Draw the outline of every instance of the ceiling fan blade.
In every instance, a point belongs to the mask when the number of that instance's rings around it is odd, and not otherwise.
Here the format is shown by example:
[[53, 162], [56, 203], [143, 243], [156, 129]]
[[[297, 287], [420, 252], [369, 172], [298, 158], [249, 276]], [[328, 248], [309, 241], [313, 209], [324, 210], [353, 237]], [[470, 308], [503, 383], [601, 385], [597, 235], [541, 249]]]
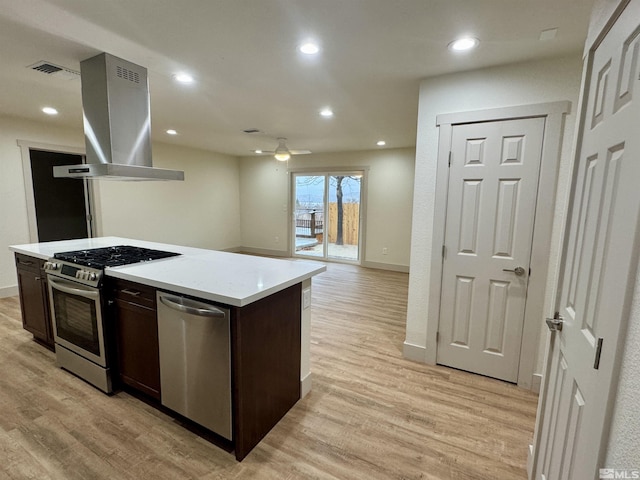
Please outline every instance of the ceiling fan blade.
[[289, 150], [292, 155], [297, 155], [310, 154], [313, 153], [309, 150]]

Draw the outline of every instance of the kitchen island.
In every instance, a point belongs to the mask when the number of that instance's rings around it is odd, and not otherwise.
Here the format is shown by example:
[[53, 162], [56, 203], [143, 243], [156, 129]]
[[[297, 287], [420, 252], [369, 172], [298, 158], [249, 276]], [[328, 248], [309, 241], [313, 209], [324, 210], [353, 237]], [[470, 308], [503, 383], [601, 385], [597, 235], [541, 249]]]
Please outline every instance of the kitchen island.
[[[123, 384], [158, 400], [162, 398], [158, 378], [159, 373], [155, 293], [166, 292], [219, 305], [230, 311], [232, 414], [233, 423], [230, 447], [234, 448], [237, 460], [241, 460], [298, 400], [310, 390], [311, 382], [309, 361], [311, 277], [327, 269], [323, 264], [252, 256], [115, 237], [94, 238], [12, 246], [19, 273], [24, 263], [43, 262], [62, 252], [125, 245], [174, 252], [180, 256], [104, 269], [105, 318], [116, 333], [109, 337], [114, 346], [115, 369]], [[23, 310], [28, 310], [27, 297], [23, 296], [21, 283], [21, 300]], [[125, 298], [133, 292], [134, 298]]]

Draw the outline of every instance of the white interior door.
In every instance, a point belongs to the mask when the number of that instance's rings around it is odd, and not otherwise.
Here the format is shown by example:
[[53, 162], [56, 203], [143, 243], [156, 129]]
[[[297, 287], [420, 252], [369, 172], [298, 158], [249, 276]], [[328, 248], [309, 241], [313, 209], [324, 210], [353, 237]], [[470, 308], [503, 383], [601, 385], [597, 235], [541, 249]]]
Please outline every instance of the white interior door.
[[541, 419], [538, 423], [534, 470], [534, 477], [539, 480], [596, 479], [603, 458], [611, 388], [616, 370], [616, 353], [620, 348], [621, 329], [627, 320], [630, 297], [628, 286], [637, 269], [634, 250], [638, 248], [638, 222], [640, 211], [640, 139], [638, 135], [640, 120], [639, 101], [633, 97], [639, 93], [640, 0], [632, 0], [600, 44], [592, 49], [587, 60], [584, 99], [566, 240], [557, 310], [564, 320], [562, 331], [554, 333], [545, 390], [542, 398]]
[[517, 381], [529, 273], [535, 211], [545, 118], [522, 119], [455, 125], [452, 131], [448, 203], [447, 207], [440, 318], [437, 353], [437, 363], [513, 382]]

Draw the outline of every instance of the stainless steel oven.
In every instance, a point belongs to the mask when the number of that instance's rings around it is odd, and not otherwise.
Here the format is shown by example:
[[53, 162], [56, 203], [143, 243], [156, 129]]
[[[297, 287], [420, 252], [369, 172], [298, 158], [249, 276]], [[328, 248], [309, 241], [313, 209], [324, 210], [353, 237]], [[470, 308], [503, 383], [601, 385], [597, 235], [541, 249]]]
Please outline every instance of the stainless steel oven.
[[56, 361], [59, 366], [73, 373], [107, 393], [112, 393], [112, 369], [110, 352], [116, 348], [103, 309], [105, 302], [102, 291], [102, 281], [105, 268], [169, 258], [180, 254], [126, 245], [115, 246], [57, 253], [44, 265], [48, 275], [48, 284], [55, 339]]
[[46, 263], [45, 268], [48, 272], [48, 284], [54, 331], [57, 365], [77, 375], [107, 393], [112, 393], [111, 373], [105, 339], [106, 338], [103, 311], [103, 301], [100, 286], [102, 275], [101, 270], [76, 265], [61, 261], [54, 260]]

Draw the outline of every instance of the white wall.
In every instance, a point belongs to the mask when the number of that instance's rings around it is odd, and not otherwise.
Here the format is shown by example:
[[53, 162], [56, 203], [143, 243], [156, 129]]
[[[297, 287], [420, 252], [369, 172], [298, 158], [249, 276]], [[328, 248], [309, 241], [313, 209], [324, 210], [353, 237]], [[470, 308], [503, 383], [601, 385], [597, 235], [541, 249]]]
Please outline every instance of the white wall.
[[610, 436], [608, 443], [605, 466], [609, 468], [630, 469], [640, 469], [640, 328], [640, 275], [637, 276], [622, 360], [615, 399]]
[[240, 201], [241, 215], [241, 245], [249, 249], [266, 250], [285, 256], [288, 252], [288, 239], [287, 234], [288, 226], [288, 206], [289, 198], [287, 164], [277, 161], [271, 157], [241, 157], [240, 162], [240, 189], [242, 193]]
[[[416, 154], [415, 189], [413, 208], [409, 294], [405, 349], [413, 359], [427, 357], [427, 324], [436, 320], [427, 317], [433, 227], [438, 138], [436, 119], [438, 114], [566, 100], [572, 101], [572, 113], [566, 117], [559, 175], [549, 272], [544, 311], [548, 313], [553, 311], [553, 302], [558, 266], [571, 171], [573, 139], [582, 66], [581, 56], [579, 52], [573, 56], [502, 66], [426, 79], [421, 84], [420, 92]], [[542, 371], [543, 354], [539, 354], [536, 371]], [[544, 352], [546, 333], [541, 336], [539, 351]]]
[[[199, 150], [153, 143], [154, 166], [185, 170], [185, 182], [95, 182], [96, 218], [96, 235], [112, 235], [215, 249], [236, 248], [240, 246], [239, 167], [237, 158]], [[54, 123], [38, 122], [0, 116], [0, 296], [17, 294], [15, 267], [12, 253], [8, 249], [8, 245], [30, 243], [21, 153], [16, 140], [84, 149], [84, 140], [82, 132], [56, 127]]]
[[[276, 162], [272, 157], [263, 156], [243, 157], [241, 161], [241, 217], [242, 245], [249, 250], [264, 251], [285, 255], [288, 251], [289, 231], [289, 170], [315, 168], [328, 171], [333, 167], [361, 169], [368, 166], [365, 228], [366, 236], [365, 265], [376, 267], [406, 270], [409, 264], [409, 252], [415, 151], [411, 148], [399, 149], [384, 149], [368, 151], [295, 156], [287, 163]], [[389, 254], [383, 255], [381, 250], [386, 247]]]
[[17, 283], [13, 253], [8, 250], [8, 245], [29, 243], [29, 234], [27, 214], [27, 208], [21, 152], [16, 140], [22, 140], [80, 148], [84, 146], [83, 133], [56, 127], [54, 121], [41, 123], [0, 116], [0, 296], [17, 294]]
[[118, 236], [211, 249], [232, 249], [240, 246], [240, 214], [239, 167], [237, 158], [211, 152], [166, 144], [152, 144], [154, 167], [185, 170], [185, 182], [162, 181], [136, 182], [103, 181], [97, 182], [95, 198], [99, 213], [97, 225], [97, 236]]

